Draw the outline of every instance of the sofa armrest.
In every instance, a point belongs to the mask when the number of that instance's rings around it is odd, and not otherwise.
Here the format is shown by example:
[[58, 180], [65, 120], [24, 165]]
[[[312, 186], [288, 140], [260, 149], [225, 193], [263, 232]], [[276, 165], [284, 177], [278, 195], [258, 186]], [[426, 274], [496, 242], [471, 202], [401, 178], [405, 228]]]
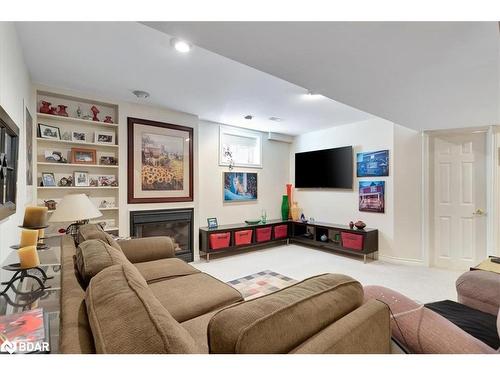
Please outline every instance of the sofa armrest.
[[128, 260], [133, 263], [138, 263], [157, 260], [167, 258], [173, 258], [175, 255], [174, 244], [171, 238], [166, 236], [160, 236], [156, 237], [148, 237], [118, 241], [118, 243]]
[[389, 308], [384, 303], [374, 300], [370, 300], [358, 308], [327, 327], [290, 352], [293, 354], [391, 354], [391, 334]]
[[458, 302], [480, 311], [497, 316], [500, 306], [500, 274], [490, 271], [474, 270], [463, 273], [456, 281], [456, 289]]

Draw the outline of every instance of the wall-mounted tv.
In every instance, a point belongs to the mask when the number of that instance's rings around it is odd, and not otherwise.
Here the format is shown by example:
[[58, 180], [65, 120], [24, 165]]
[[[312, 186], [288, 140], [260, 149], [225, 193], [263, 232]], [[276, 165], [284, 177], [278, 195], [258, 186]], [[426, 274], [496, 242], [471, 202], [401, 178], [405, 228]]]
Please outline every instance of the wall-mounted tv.
[[345, 147], [335, 148], [315, 151], [298, 153], [295, 154], [295, 186], [298, 188], [325, 188], [352, 189], [353, 185], [353, 150], [351, 145]]

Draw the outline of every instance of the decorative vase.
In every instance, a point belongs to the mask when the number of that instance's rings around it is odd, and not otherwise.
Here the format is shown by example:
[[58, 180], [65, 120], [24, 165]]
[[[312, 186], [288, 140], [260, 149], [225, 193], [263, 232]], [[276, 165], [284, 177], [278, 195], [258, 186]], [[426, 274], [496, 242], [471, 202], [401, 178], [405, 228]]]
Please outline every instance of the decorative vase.
[[51, 103], [46, 101], [42, 101], [41, 104], [42, 104], [39, 110], [40, 113], [49, 114], [51, 113], [51, 106], [50, 108]]
[[290, 210], [292, 220], [297, 221], [298, 221], [301, 213], [301, 209], [298, 206], [297, 202], [293, 202]]
[[57, 115], [65, 117], [68, 117], [68, 113], [66, 111], [67, 106], [65, 105], [58, 105], [59, 108], [57, 112], [56, 113]]
[[103, 122], [106, 123], [111, 123], [112, 125], [113, 121], [111, 116], [105, 116], [105, 118]]
[[289, 210], [289, 206], [288, 197], [287, 195], [283, 195], [282, 197], [281, 212], [282, 220], [288, 220]]
[[361, 230], [365, 228], [366, 226], [366, 225], [363, 221], [359, 220], [358, 221], [354, 223], [354, 225], [357, 229]]
[[289, 208], [288, 219], [291, 219], [291, 206], [293, 201], [292, 198], [292, 184], [286, 184], [286, 188], [288, 199]]
[[98, 113], [100, 112], [96, 106], [92, 106], [90, 109], [93, 114], [92, 120], [95, 121], [100, 121], [98, 117], [97, 116]]

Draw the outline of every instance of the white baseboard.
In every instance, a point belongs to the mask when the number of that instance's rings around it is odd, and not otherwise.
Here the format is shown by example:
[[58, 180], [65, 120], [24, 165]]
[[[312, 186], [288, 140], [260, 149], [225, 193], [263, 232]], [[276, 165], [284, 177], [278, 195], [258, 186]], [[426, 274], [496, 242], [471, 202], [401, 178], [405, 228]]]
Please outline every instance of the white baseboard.
[[402, 258], [384, 255], [379, 254], [378, 257], [379, 260], [385, 261], [390, 263], [407, 265], [418, 266], [424, 266], [425, 264], [423, 260]]

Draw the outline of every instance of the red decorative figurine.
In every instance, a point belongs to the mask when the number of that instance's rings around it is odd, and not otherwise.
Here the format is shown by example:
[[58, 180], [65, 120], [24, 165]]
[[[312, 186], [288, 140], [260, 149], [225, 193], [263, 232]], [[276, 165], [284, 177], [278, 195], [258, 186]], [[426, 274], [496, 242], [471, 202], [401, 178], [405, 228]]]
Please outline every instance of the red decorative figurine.
[[106, 123], [110, 123], [113, 124], [113, 121], [111, 116], [105, 116], [105, 120], [102, 122]]
[[67, 106], [65, 105], [58, 105], [59, 108], [56, 114], [60, 116], [68, 117], [68, 113], [66, 111]]
[[39, 110], [40, 113], [49, 114], [51, 113], [51, 106], [50, 108], [51, 103], [50, 102], [42, 101], [42, 104]]
[[97, 116], [98, 113], [100, 112], [96, 106], [92, 106], [90, 109], [92, 111], [93, 115], [93, 116], [92, 120], [95, 121], [100, 121]]

